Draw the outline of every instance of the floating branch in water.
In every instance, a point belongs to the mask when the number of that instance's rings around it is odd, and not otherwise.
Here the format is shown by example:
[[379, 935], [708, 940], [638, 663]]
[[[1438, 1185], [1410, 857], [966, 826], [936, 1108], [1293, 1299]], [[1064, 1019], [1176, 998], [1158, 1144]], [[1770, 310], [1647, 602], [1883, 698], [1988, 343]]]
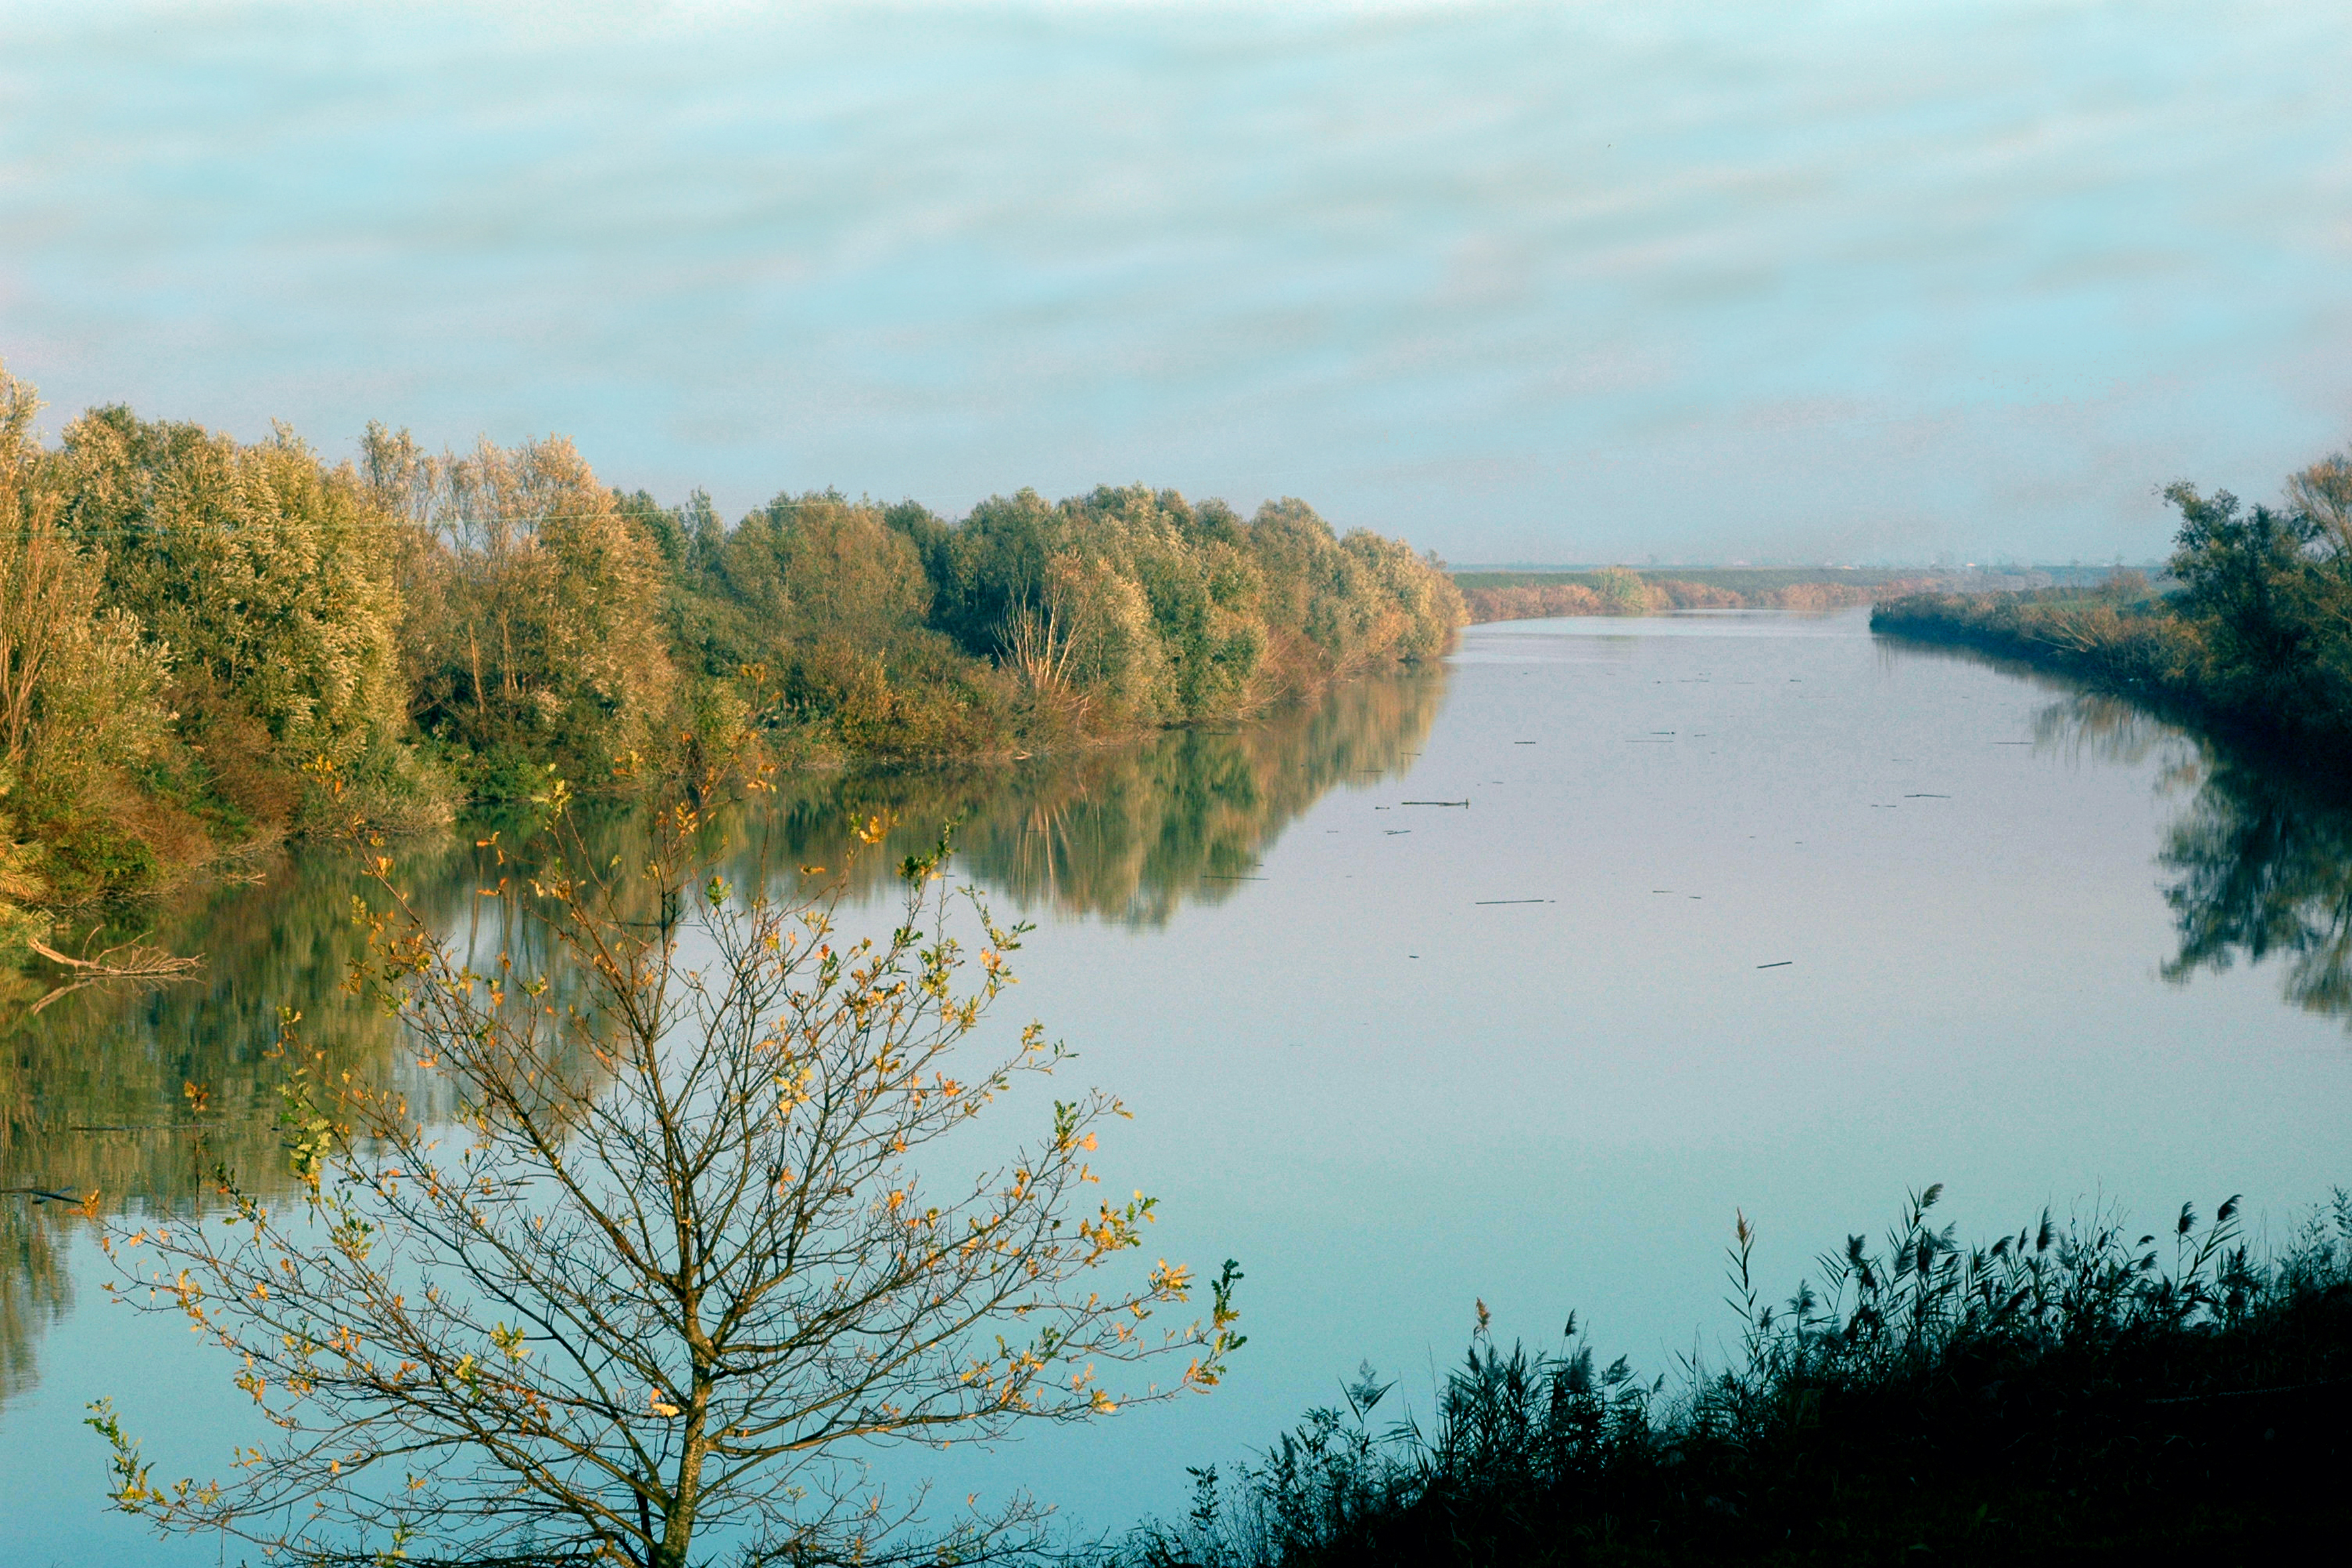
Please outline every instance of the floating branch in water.
[[58, 999], [88, 986], [113, 981], [155, 984], [185, 977], [203, 964], [203, 955], [184, 956], [130, 942], [102, 951], [94, 958], [77, 958], [60, 952], [36, 939], [26, 942], [32, 952], [73, 973], [73, 980], [48, 992], [28, 1010], [34, 1016]]
[[1457, 801], [1409, 800], [1399, 803], [1403, 805], [1453, 807], [1467, 808], [1470, 803], [1467, 799]]
[[68, 1194], [37, 1186], [16, 1186], [0, 1189], [0, 1194], [29, 1196], [37, 1202], [56, 1202], [76, 1205], [85, 1201]]
[[1756, 966], [1759, 970], [1778, 967], [1790, 966], [1794, 961], [1775, 961], [1775, 962], [1759, 964]]

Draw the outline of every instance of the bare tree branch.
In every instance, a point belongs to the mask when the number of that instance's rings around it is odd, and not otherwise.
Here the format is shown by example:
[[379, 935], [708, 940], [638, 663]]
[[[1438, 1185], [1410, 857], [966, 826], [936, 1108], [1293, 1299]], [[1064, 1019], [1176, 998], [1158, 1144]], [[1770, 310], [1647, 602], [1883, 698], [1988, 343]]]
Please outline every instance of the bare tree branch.
[[[887, 936], [841, 939], [830, 902], [804, 905], [711, 876], [708, 825], [683, 805], [665, 813], [640, 865], [591, 865], [556, 796], [553, 864], [500, 883], [551, 940], [545, 963], [464, 953], [428, 927], [372, 843], [367, 986], [397, 1011], [456, 1111], [428, 1120], [404, 1093], [331, 1076], [291, 1013], [283, 1024], [289, 1144], [305, 1201], [281, 1215], [224, 1171], [218, 1224], [122, 1223], [104, 1238], [124, 1301], [180, 1314], [241, 1360], [241, 1385], [279, 1433], [273, 1446], [240, 1452], [229, 1481], [156, 1483], [107, 1405], [91, 1421], [114, 1444], [117, 1505], [171, 1528], [215, 1528], [331, 1562], [374, 1551], [681, 1568], [698, 1532], [719, 1529], [746, 1563], [887, 1562], [940, 1551], [983, 1556], [1039, 1516], [1023, 1499], [923, 1539], [911, 1530], [922, 1498], [887, 1499], [857, 1461], [873, 1444], [990, 1437], [1029, 1421], [1076, 1422], [1215, 1384], [1236, 1346], [1228, 1263], [1207, 1321], [1152, 1331], [1155, 1311], [1191, 1298], [1193, 1276], [1164, 1260], [1125, 1287], [1088, 1284], [1141, 1240], [1155, 1202], [1087, 1200], [1099, 1129], [1126, 1111], [1099, 1089], [1058, 1103], [1044, 1136], [962, 1183], [940, 1181], [917, 1157], [1021, 1083], [1053, 1074], [1069, 1055], [1032, 1023], [1009, 1048], [963, 1066], [1026, 927], [997, 925], [977, 895], [943, 879], [946, 848], [906, 861], [904, 912]], [[1172, 1355], [1189, 1363], [1169, 1381], [1113, 1393], [1112, 1372]]]

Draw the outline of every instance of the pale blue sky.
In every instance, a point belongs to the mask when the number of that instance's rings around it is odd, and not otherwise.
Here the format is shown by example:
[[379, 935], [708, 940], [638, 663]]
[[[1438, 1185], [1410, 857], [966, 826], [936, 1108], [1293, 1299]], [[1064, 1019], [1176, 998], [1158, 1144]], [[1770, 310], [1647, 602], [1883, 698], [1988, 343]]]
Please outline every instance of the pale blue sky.
[[2147, 556], [2169, 533], [2151, 488], [2178, 476], [2267, 496], [2285, 470], [2352, 434], [2352, 21], [2320, 4], [1412, 6], [514, 7], [488, 20], [436, 5], [142, 6], [0, 0], [0, 353], [64, 415], [109, 399], [256, 437], [282, 416], [335, 457], [373, 416], [443, 443], [568, 432], [608, 480], [675, 499], [701, 483], [730, 515], [786, 487], [912, 495], [951, 513], [991, 491], [1142, 479], [1246, 504], [1283, 492], [1462, 560]]

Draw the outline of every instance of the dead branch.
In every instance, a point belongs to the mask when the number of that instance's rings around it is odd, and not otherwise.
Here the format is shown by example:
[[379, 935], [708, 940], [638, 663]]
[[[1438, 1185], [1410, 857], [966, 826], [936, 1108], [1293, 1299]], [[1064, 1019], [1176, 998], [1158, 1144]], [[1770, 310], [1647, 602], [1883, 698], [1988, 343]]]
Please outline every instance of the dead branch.
[[94, 980], [136, 979], [147, 981], [189, 974], [203, 964], [203, 955], [184, 956], [131, 942], [105, 950], [95, 959], [80, 959], [62, 952], [34, 938], [26, 945], [38, 955]]

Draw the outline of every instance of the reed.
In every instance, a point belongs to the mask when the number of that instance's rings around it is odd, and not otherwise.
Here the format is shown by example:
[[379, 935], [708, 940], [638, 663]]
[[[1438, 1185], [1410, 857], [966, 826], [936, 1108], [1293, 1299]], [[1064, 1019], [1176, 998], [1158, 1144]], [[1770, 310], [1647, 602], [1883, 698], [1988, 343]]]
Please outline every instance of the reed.
[[2230, 1561], [2254, 1545], [2352, 1522], [2340, 1491], [2343, 1399], [2352, 1385], [2352, 1195], [2340, 1191], [2273, 1256], [2257, 1259], [2241, 1237], [2235, 1198], [2205, 1222], [2187, 1206], [2158, 1232], [2135, 1233], [2112, 1214], [2063, 1226], [2049, 1215], [1984, 1246], [1965, 1247], [1933, 1219], [1940, 1187], [1915, 1194], [1880, 1244], [1854, 1235], [1781, 1305], [1767, 1305], [1751, 1269], [1754, 1232], [1743, 1215], [1730, 1248], [1731, 1304], [1740, 1324], [1734, 1366], [1641, 1380], [1622, 1358], [1602, 1368], [1572, 1321], [1559, 1350], [1497, 1345], [1482, 1306], [1467, 1352], [1437, 1391], [1431, 1424], [1377, 1422], [1389, 1386], [1366, 1367], [1325, 1407], [1242, 1466], [1194, 1470], [1195, 1505], [1183, 1521], [1148, 1522], [1102, 1555], [1118, 1568], [1319, 1568], [1322, 1564], [1771, 1563], [2103, 1560], [2218, 1550]]

